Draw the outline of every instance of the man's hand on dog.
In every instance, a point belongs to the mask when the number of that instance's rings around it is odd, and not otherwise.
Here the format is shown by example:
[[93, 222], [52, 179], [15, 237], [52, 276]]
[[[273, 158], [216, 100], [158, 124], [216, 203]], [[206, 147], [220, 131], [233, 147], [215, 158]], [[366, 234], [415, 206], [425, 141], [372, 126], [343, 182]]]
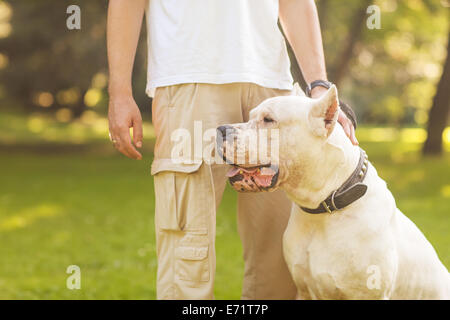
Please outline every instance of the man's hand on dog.
[[[143, 155], [135, 148], [141, 148], [143, 136], [142, 121], [141, 114], [138, 107], [133, 98], [132, 95], [117, 95], [119, 96], [110, 95], [109, 110], [108, 114], [110, 138], [115, 148], [120, 152], [126, 156], [133, 159], [141, 160]], [[131, 139], [130, 132], [130, 128], [133, 128], [133, 139]]]
[[[344, 131], [351, 141], [353, 145], [359, 145], [359, 143], [356, 138], [355, 134], [355, 130], [353, 125], [352, 123], [341, 109], [339, 112], [338, 121], [338, 123], [343, 127]], [[326, 92], [327, 92], [327, 89], [323, 87], [318, 86], [313, 89], [311, 93], [311, 97], [313, 98], [317, 98], [319, 97]]]

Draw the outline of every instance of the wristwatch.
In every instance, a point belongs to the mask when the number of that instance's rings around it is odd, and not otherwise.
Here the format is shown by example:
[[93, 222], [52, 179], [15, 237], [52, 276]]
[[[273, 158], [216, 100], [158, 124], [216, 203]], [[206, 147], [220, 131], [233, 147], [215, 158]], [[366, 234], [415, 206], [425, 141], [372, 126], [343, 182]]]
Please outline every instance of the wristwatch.
[[311, 93], [314, 88], [318, 86], [324, 87], [324, 88], [328, 89], [334, 84], [326, 80], [316, 80], [307, 85], [306, 90], [306, 95], [309, 97], [311, 97]]

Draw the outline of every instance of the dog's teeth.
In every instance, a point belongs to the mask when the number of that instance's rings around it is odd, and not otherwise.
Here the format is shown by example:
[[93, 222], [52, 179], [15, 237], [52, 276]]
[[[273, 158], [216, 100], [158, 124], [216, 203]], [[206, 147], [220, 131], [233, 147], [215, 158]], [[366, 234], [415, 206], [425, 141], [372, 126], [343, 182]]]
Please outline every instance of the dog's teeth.
[[363, 163], [365, 163], [363, 164], [367, 166], [368, 162], [367, 158], [366, 158]]
[[361, 178], [364, 174], [364, 172], [362, 171], [360, 171], [359, 175]]
[[367, 169], [367, 166], [365, 165], [362, 166], [362, 170], [364, 173]]

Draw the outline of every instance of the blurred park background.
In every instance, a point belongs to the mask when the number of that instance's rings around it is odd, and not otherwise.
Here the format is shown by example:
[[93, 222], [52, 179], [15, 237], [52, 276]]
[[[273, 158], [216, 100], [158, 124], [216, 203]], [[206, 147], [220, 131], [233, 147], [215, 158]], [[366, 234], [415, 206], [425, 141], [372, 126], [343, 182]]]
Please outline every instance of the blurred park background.
[[[151, 121], [151, 100], [145, 95], [146, 69], [146, 45], [144, 28], [134, 69], [134, 94], [145, 120], [144, 161], [129, 160], [115, 152], [108, 138], [107, 109], [107, 68], [105, 32], [107, 1], [23, 0], [0, 1], [0, 299], [154, 299], [156, 269], [153, 221], [154, 199], [150, 167], [154, 137]], [[323, 35], [329, 78], [338, 85], [341, 98], [355, 108], [361, 125], [356, 132], [359, 141], [395, 196], [399, 208], [418, 225], [435, 247], [442, 261], [450, 268], [450, 131], [448, 127], [450, 87], [449, 28], [450, 0], [317, 0]], [[243, 271], [242, 252], [235, 221], [235, 193], [228, 188], [217, 216], [217, 262], [216, 299], [239, 299]], [[80, 265], [82, 276], [82, 290], [66, 289], [66, 268], [70, 265]], [[81, 30], [67, 30], [67, 6], [77, 4], [81, 9]], [[381, 8], [381, 29], [367, 29], [367, 7], [374, 4]], [[295, 78], [303, 84], [296, 62], [292, 66]]]

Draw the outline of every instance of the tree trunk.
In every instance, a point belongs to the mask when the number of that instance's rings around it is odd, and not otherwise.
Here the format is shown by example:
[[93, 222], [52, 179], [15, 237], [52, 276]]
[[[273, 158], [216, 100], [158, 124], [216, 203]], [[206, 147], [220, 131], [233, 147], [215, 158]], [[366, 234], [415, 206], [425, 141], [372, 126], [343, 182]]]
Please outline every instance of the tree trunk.
[[84, 97], [87, 92], [87, 90], [81, 90], [81, 92], [82, 92], [80, 101], [73, 107], [71, 109], [73, 113], [73, 119], [77, 119], [81, 117], [84, 112], [85, 110], [86, 112], [86, 106], [84, 102]]
[[327, 26], [326, 25], [328, 13], [329, 5], [329, 0], [320, 0], [317, 4], [318, 13], [321, 27], [321, 30], [325, 30]]
[[354, 48], [358, 41], [360, 37], [362, 31], [365, 27], [364, 24], [366, 20], [366, 13], [367, 7], [371, 4], [372, 0], [365, 0], [355, 14], [353, 18], [350, 26], [349, 33], [344, 50], [343, 51], [336, 61], [335, 66], [332, 70], [332, 75], [331, 79], [338, 87], [338, 85], [344, 77], [347, 71], [349, 63], [353, 55]]
[[427, 131], [427, 137], [422, 150], [424, 154], [442, 154], [443, 149], [442, 142], [442, 134], [446, 126], [449, 115], [450, 105], [450, 31], [447, 47], [447, 56], [444, 63], [442, 75], [437, 86], [437, 90], [433, 99], [433, 103], [429, 113], [429, 117]]

